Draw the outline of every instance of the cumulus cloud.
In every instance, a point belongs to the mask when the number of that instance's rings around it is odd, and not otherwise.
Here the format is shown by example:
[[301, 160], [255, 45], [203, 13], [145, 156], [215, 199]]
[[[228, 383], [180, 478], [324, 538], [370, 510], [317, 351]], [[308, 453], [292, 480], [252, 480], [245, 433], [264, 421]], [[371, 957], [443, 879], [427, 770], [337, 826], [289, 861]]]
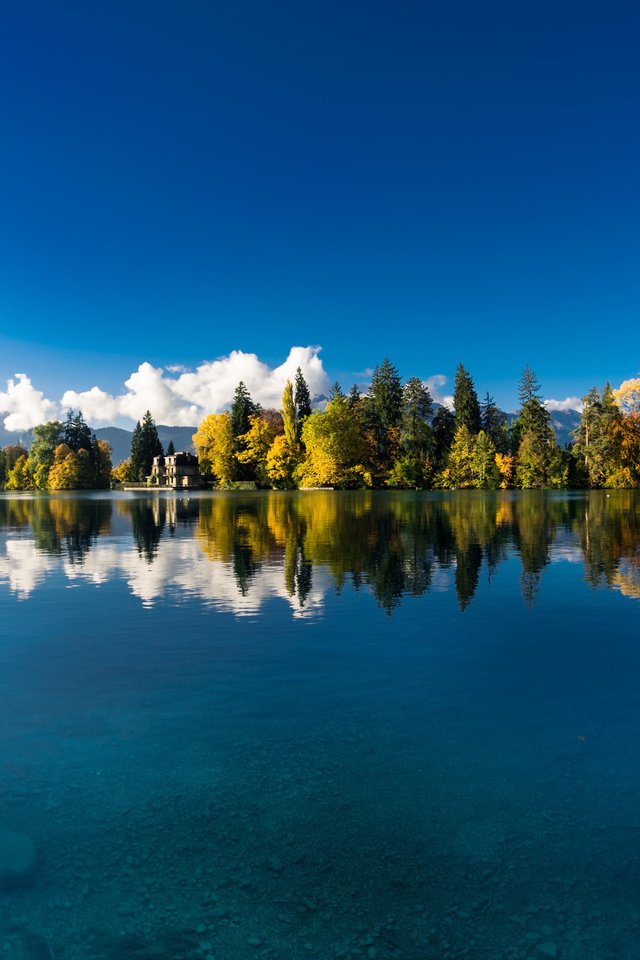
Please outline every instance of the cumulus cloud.
[[85, 391], [66, 390], [58, 403], [45, 398], [43, 393], [35, 388], [27, 375], [21, 373], [7, 382], [7, 393], [0, 393], [0, 415], [5, 414], [4, 427], [10, 430], [25, 429], [64, 413], [69, 408], [80, 409], [92, 427], [141, 419], [148, 408], [157, 422], [178, 426], [194, 426], [204, 415], [220, 411], [228, 406], [239, 380], [244, 382], [253, 399], [264, 407], [279, 407], [286, 381], [295, 377], [297, 367], [301, 368], [313, 397], [328, 392], [329, 382], [317, 346], [294, 346], [282, 364], [272, 367], [260, 360], [256, 354], [234, 351], [227, 356], [202, 363], [193, 370], [186, 370], [177, 364], [163, 369], [144, 361], [128, 378], [121, 393], [111, 394], [96, 385]]
[[427, 387], [434, 401], [447, 407], [453, 410], [453, 396], [442, 392], [448, 381], [448, 377], [442, 374], [435, 374], [424, 381], [425, 386]]
[[7, 430], [16, 431], [28, 429], [53, 417], [57, 411], [57, 404], [45, 398], [43, 393], [34, 387], [29, 377], [23, 373], [19, 373], [7, 381], [7, 392], [0, 392], [0, 414], [7, 414], [4, 418], [4, 425]]
[[545, 406], [550, 412], [561, 411], [574, 411], [581, 412], [583, 408], [582, 400], [578, 397], [574, 396], [570, 396], [562, 400], [550, 399], [545, 401]]

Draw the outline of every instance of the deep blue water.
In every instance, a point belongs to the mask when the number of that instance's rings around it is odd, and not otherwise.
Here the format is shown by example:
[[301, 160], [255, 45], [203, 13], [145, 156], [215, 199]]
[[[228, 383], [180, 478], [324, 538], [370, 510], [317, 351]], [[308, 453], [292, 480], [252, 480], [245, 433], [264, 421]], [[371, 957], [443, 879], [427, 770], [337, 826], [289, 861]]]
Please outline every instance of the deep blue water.
[[171, 960], [194, 958], [367, 958], [531, 960], [636, 960], [640, 955], [640, 495], [628, 492], [555, 493], [345, 494], [287, 494], [17, 496], [0, 499], [0, 829], [27, 835], [37, 844], [38, 865], [22, 883], [6, 879], [0, 892], [0, 957], [6, 960]]

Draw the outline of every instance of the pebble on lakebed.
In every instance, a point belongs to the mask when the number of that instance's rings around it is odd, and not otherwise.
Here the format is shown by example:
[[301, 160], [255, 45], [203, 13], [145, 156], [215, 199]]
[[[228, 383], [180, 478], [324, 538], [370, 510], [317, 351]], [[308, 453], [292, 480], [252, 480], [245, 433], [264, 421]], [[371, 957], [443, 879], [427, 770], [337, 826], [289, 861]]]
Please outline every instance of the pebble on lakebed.
[[9, 889], [23, 885], [29, 882], [36, 868], [37, 857], [35, 844], [31, 838], [23, 834], [7, 830], [0, 829], [0, 889]]

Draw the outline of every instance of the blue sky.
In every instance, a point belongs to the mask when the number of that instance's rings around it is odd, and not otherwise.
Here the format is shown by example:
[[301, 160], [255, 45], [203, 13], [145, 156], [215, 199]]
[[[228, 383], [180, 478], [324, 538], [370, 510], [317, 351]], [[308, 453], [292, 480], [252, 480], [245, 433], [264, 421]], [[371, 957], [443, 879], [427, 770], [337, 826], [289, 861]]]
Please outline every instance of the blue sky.
[[526, 362], [536, 369], [546, 397], [564, 398], [610, 379], [616, 384], [637, 373], [640, 233], [639, 8], [633, 4], [547, 3], [277, 2], [62, 2], [12, 4], [4, 10], [0, 45], [0, 123], [0, 392], [7, 378], [24, 371], [45, 395], [57, 401], [66, 389], [116, 392], [140, 363], [193, 366], [237, 350], [256, 353], [270, 368], [283, 363], [292, 345], [321, 345], [326, 375], [348, 385], [389, 354], [404, 377], [453, 376], [458, 359], [507, 409], [515, 406], [517, 378]]

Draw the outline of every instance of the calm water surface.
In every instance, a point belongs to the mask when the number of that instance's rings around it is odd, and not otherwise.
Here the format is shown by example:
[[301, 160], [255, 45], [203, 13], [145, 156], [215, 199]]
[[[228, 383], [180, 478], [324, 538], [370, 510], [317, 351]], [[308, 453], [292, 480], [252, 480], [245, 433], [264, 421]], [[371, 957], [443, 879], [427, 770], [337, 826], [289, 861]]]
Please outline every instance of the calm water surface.
[[640, 496], [634, 493], [317, 494], [290, 494], [15, 496], [0, 497], [0, 829], [30, 836], [38, 848], [38, 865], [22, 885], [6, 877], [0, 892], [0, 956], [5, 960], [135, 960], [342, 958], [636, 960], [640, 955]]

